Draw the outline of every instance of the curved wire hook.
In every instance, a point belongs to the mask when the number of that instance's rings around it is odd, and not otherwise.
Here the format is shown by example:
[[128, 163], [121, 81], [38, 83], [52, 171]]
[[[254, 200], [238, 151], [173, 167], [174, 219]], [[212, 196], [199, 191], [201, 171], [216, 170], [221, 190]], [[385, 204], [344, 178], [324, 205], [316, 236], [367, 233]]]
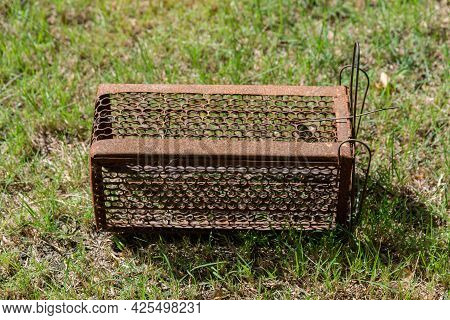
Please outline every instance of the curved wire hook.
[[[360, 122], [361, 124], [361, 118], [358, 119], [358, 123], [356, 125], [357, 103], [358, 98], [359, 78], [359, 72], [361, 71], [364, 75], [367, 81], [366, 89], [365, 88], [360, 111], [360, 114], [364, 112], [365, 103], [368, 91], [370, 85], [370, 81], [368, 75], [364, 70], [360, 68], [360, 50], [359, 43], [355, 42], [353, 53], [353, 59], [351, 65], [346, 65], [340, 69], [339, 76], [339, 85], [343, 84], [342, 83], [342, 74], [345, 69], [351, 68], [351, 74], [349, 90], [350, 90], [350, 110], [352, 118], [352, 138], [356, 139], [359, 132]], [[355, 86], [352, 84], [355, 80]], [[355, 68], [356, 70], [356, 76], [355, 73]]]
[[[351, 190], [350, 207], [351, 213], [350, 218], [351, 216], [350, 224], [355, 226], [358, 221], [363, 208], [363, 204], [366, 196], [367, 184], [370, 169], [372, 158], [372, 154], [371, 150], [367, 144], [359, 140], [355, 139], [349, 139], [340, 143], [338, 150], [338, 163], [341, 164], [341, 148], [345, 143], [349, 143], [351, 147], [352, 156], [352, 181]], [[368, 151], [369, 157], [368, 163], [364, 173], [364, 177], [365, 176], [362, 190], [357, 201], [358, 207], [356, 211], [355, 210], [356, 185], [356, 166], [355, 147], [356, 143], [360, 144]], [[354, 213], [355, 218], [352, 222], [352, 213]]]

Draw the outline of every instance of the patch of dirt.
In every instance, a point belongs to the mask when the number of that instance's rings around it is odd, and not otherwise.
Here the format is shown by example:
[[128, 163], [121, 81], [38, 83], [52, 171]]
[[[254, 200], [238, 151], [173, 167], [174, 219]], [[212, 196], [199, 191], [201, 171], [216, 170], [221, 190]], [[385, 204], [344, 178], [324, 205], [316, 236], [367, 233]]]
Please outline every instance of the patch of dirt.
[[32, 137], [32, 146], [34, 150], [44, 155], [48, 155], [49, 154], [54, 150], [58, 149], [59, 147], [59, 143], [58, 139], [49, 132], [47, 131], [40, 131]]

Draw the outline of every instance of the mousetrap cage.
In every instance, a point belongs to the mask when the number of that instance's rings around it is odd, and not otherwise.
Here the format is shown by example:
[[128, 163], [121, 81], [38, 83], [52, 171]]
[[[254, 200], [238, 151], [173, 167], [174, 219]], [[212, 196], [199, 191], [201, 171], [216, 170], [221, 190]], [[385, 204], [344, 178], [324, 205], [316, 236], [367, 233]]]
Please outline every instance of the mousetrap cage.
[[[352, 64], [341, 69], [340, 78], [345, 70], [350, 71], [350, 85], [328, 86], [204, 85], [152, 85], [122, 84], [100, 85], [96, 101], [90, 153], [91, 183], [97, 228], [105, 230], [116, 231], [141, 228], [242, 229], [290, 229], [321, 230], [352, 223], [354, 213], [361, 211], [370, 160], [366, 169], [362, 191], [357, 198], [356, 149], [360, 120], [357, 109], [362, 113], [369, 84], [367, 74], [359, 68], [359, 45], [355, 44]], [[368, 80], [360, 108], [357, 103], [360, 71]]]

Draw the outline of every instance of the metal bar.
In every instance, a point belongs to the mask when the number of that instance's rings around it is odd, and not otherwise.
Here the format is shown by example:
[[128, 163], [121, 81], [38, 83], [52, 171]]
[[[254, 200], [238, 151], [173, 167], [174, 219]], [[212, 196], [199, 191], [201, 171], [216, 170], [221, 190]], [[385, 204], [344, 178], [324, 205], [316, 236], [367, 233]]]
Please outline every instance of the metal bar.
[[[365, 104], [368, 91], [370, 85], [370, 81], [368, 75], [366, 71], [360, 68], [358, 69], [363, 73], [365, 77], [367, 82], [366, 86], [364, 90], [364, 94], [362, 100], [361, 107], [359, 113], [356, 117], [360, 117], [358, 121], [358, 124], [356, 130], [356, 137], [358, 134], [361, 121], [361, 116], [365, 115], [369, 113], [364, 114], [364, 110]], [[340, 71], [339, 78], [339, 84], [343, 83], [342, 82], [342, 72], [347, 69], [353, 67], [352, 65], [347, 65], [343, 67], [342, 67]]]
[[[295, 142], [269, 141], [210, 140], [177, 139], [137, 138], [127, 138], [123, 139], [112, 139], [100, 140], [93, 143], [91, 147], [91, 157], [98, 157], [103, 156], [112, 157], [117, 156], [125, 157], [130, 156], [143, 158], [156, 157], [164, 155], [180, 156], [231, 157], [238, 159], [251, 159], [258, 158], [260, 161], [264, 159], [285, 160], [292, 159], [313, 161], [317, 160], [326, 161], [337, 161], [337, 154], [339, 143], [317, 143]], [[350, 149], [345, 151], [345, 156], [350, 157]]]
[[97, 98], [106, 94], [121, 93], [143, 93], [147, 92], [166, 93], [181, 93], [204, 94], [223, 94], [264, 95], [287, 95], [310, 96], [338, 96], [342, 91], [341, 86], [299, 86], [277, 85], [190, 85], [168, 84], [100, 84], [97, 93]]
[[[363, 209], [363, 204], [366, 196], [368, 176], [369, 176], [370, 169], [372, 157], [372, 153], [371, 150], [367, 144], [359, 140], [355, 139], [348, 139], [340, 144], [338, 151], [339, 163], [346, 159], [341, 157], [341, 148], [344, 144], [348, 143], [351, 147], [353, 156], [352, 159], [352, 167], [351, 186], [350, 195], [351, 193], [350, 204], [350, 219], [349, 223], [353, 226], [359, 221], [359, 218]], [[369, 155], [367, 166], [364, 172], [364, 181], [362, 190], [360, 192], [359, 197], [357, 203], [358, 207], [356, 210], [356, 206], [355, 197], [357, 192], [356, 181], [357, 177], [355, 171], [356, 173], [356, 160], [355, 147], [356, 143], [363, 145], [367, 151]], [[352, 216], [355, 216], [355, 219], [352, 219]]]

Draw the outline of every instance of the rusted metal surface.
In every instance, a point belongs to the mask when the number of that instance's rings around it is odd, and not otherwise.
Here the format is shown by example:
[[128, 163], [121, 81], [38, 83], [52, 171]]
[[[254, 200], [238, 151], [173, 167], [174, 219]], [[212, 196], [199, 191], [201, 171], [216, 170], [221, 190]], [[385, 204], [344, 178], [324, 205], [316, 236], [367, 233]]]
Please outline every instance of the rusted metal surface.
[[[91, 147], [91, 155], [97, 158], [102, 157], [107, 158], [115, 156], [124, 157], [139, 158], [142, 162], [151, 157], [168, 155], [177, 156], [207, 157], [209, 158], [226, 159], [230, 157], [234, 159], [265, 159], [273, 161], [277, 159], [283, 161], [288, 159], [310, 161], [336, 161], [339, 144], [335, 143], [280, 142], [274, 141], [244, 141], [222, 140], [205, 140], [181, 139], [169, 138], [165, 139], [149, 138], [127, 138], [123, 139], [116, 139], [112, 144], [110, 139], [96, 141]], [[348, 147], [341, 151], [343, 157], [350, 157], [350, 149]]]
[[272, 86], [124, 85], [101, 85], [98, 92], [90, 153], [93, 197], [98, 228], [109, 230], [152, 227], [157, 228], [283, 229], [332, 229], [337, 222], [346, 222], [348, 215], [352, 154], [350, 145], [343, 145], [338, 158], [338, 149], [341, 143], [351, 137], [347, 89], [343, 86], [329, 87]]
[[[345, 87], [251, 86], [227, 86], [129, 85], [108, 85], [100, 87], [94, 126], [93, 141], [117, 137], [174, 138], [250, 140], [300, 141], [311, 142], [337, 142], [336, 121], [325, 119], [334, 116], [334, 107], [345, 103], [342, 99], [345, 95]], [[324, 121], [308, 123], [308, 119], [315, 119], [319, 117], [324, 118]]]

